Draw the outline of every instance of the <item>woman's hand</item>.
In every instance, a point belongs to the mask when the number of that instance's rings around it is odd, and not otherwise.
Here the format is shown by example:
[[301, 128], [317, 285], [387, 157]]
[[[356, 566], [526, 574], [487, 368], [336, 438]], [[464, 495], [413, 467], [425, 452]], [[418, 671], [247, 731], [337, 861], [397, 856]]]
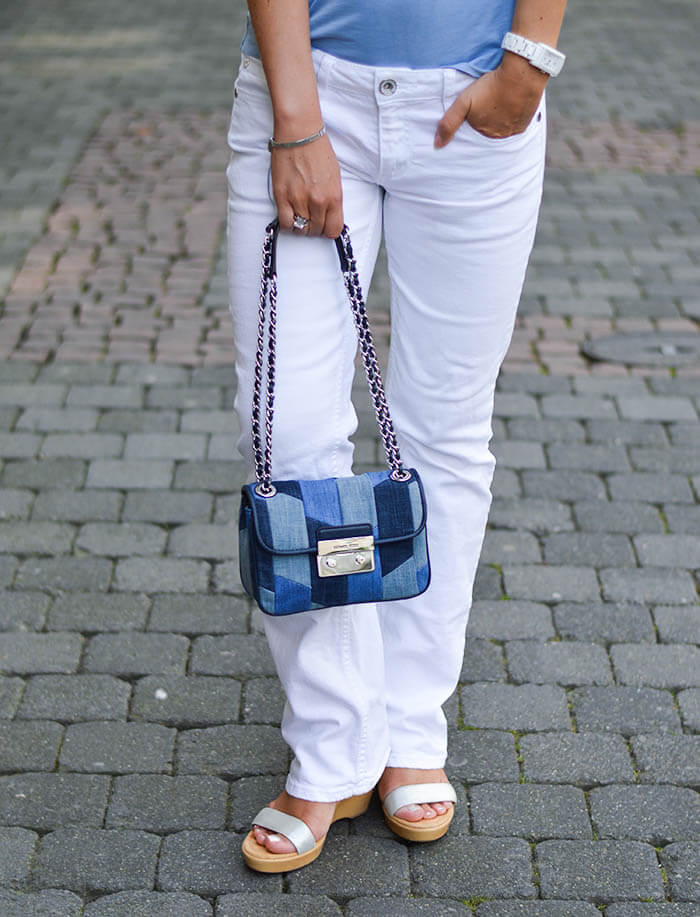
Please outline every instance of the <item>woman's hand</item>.
[[498, 68], [483, 75], [468, 86], [457, 98], [439, 122], [435, 137], [435, 148], [445, 147], [465, 120], [478, 132], [493, 139], [502, 139], [523, 132], [529, 124], [538, 106], [548, 78], [546, 74], [540, 73], [526, 61], [507, 53]]
[[271, 163], [272, 188], [278, 210], [280, 227], [291, 230], [295, 214], [308, 219], [310, 223], [302, 230], [294, 230], [309, 235], [337, 238], [344, 226], [340, 171], [334, 151], [326, 135], [303, 146], [290, 149], [273, 149]]

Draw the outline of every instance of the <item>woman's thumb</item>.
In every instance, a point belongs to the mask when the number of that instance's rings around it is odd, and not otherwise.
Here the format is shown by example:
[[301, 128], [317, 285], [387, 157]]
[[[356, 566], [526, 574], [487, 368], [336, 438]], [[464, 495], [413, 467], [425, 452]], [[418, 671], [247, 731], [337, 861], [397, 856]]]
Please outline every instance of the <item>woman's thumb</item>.
[[434, 140], [434, 144], [435, 148], [441, 148], [449, 143], [460, 126], [466, 118], [471, 105], [471, 100], [470, 95], [467, 89], [459, 95], [452, 105], [448, 109], [438, 124]]

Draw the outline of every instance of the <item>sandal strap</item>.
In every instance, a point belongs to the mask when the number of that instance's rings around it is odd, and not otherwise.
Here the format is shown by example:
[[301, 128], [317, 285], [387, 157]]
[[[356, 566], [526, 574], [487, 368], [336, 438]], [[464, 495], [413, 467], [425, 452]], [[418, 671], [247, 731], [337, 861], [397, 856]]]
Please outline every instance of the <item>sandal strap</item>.
[[457, 799], [455, 790], [450, 783], [441, 782], [439, 783], [431, 783], [408, 785], [398, 787], [387, 795], [383, 802], [383, 808], [389, 816], [393, 816], [398, 810], [407, 805], [436, 802], [449, 801], [456, 803]]
[[254, 817], [253, 824], [283, 835], [293, 844], [299, 854], [303, 854], [312, 850], [317, 842], [309, 827], [299, 818], [266, 806]]

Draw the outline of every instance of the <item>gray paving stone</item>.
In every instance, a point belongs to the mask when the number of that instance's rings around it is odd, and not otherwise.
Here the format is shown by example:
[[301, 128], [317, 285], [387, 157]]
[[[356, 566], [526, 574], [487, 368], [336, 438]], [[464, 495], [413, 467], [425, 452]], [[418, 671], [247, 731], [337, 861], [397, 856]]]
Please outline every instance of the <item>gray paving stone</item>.
[[180, 427], [183, 432], [233, 435], [237, 430], [238, 425], [235, 415], [230, 411], [209, 409], [205, 410], [195, 409], [186, 409], [182, 411]]
[[50, 719], [66, 722], [86, 720], [126, 719], [131, 688], [129, 684], [110, 675], [75, 674], [71, 675], [36, 675], [28, 679], [25, 692], [18, 713], [18, 719]]
[[169, 833], [186, 829], [219, 829], [225, 827], [228, 784], [219, 778], [204, 776], [164, 776], [143, 773], [115, 778], [105, 822], [106, 827], [142, 829], [159, 833]]
[[98, 634], [92, 637], [88, 644], [83, 662], [84, 670], [90, 672], [101, 672], [130, 677], [151, 674], [184, 674], [188, 656], [189, 640], [181, 635], [132, 632], [115, 634]]
[[209, 522], [211, 516], [213, 501], [212, 495], [202, 491], [185, 491], [173, 492], [165, 490], [151, 490], [149, 491], [137, 491], [127, 493], [122, 516], [123, 521], [141, 521], [159, 523]]
[[148, 364], [128, 364], [118, 367], [115, 382], [119, 384], [143, 384], [151, 386], [171, 386], [187, 384], [189, 377], [189, 371], [184, 367], [172, 365], [147, 363]]
[[561, 687], [552, 685], [471, 684], [460, 688], [460, 694], [463, 720], [466, 725], [479, 728], [508, 729], [527, 731], [545, 731], [553, 729], [570, 730], [570, 723], [565, 692]]
[[[491, 487], [492, 495], [497, 498], [502, 498], [517, 497], [521, 495], [521, 489], [519, 475], [515, 471], [497, 466], [494, 472]], [[230, 512], [226, 518], [233, 518]]]
[[693, 503], [694, 498], [686, 476], [678, 474], [642, 472], [612, 474], [608, 478], [611, 499], [623, 502], [628, 500], [652, 503], [661, 503], [666, 501], [680, 503]]
[[598, 599], [600, 595], [598, 581], [594, 570], [590, 567], [565, 565], [505, 565], [503, 571], [506, 594], [515, 599], [542, 601], [555, 601], [568, 600], [580, 602]]
[[34, 872], [34, 881], [40, 888], [61, 886], [75, 892], [113, 892], [128, 888], [152, 888], [153, 884], [160, 838], [141, 831], [67, 827], [48, 833], [41, 840]]
[[20, 429], [18, 419], [21, 413], [19, 408], [8, 406], [0, 406], [0, 429], [7, 431], [14, 429]]
[[449, 734], [447, 768], [451, 776], [472, 783], [496, 780], [503, 782], [515, 782], [520, 778], [514, 737], [511, 733], [485, 729], [452, 730]]
[[526, 780], [538, 783], [566, 783], [584, 787], [600, 784], [634, 782], [634, 773], [629, 752], [622, 736], [596, 733], [579, 732], [575, 733], [550, 733], [521, 736], [520, 741], [520, 751], [523, 758], [523, 770]]
[[493, 498], [489, 518], [490, 525], [495, 528], [522, 529], [539, 534], [560, 531], [569, 531], [573, 529], [570, 509], [566, 504], [553, 500], [534, 498], [521, 499], [511, 498]]
[[544, 536], [544, 561], [549, 564], [563, 564], [574, 561], [578, 564], [596, 567], [609, 566], [632, 566], [636, 564], [634, 552], [628, 538], [623, 534], [591, 533], [573, 532], [575, 533], [558, 533]]
[[231, 525], [225, 525], [193, 523], [176, 527], [171, 533], [168, 545], [168, 553], [178, 557], [208, 558], [218, 560], [234, 558], [238, 558], [238, 528]]
[[69, 825], [97, 827], [101, 826], [107, 803], [110, 780], [109, 776], [60, 773], [27, 773], [0, 777], [0, 824], [16, 825], [46, 831]]
[[42, 593], [25, 593], [10, 591], [0, 591], [0, 631], [9, 630], [34, 631], [42, 629], [45, 623], [47, 610], [51, 600]]
[[468, 837], [449, 836], [431, 845], [416, 845], [411, 848], [411, 872], [415, 885], [415, 890], [426, 895], [461, 899], [478, 896], [490, 898], [532, 898], [537, 892], [533, 883], [530, 850], [525, 840], [518, 838]]
[[187, 891], [199, 895], [213, 896], [227, 893], [251, 891], [257, 892], [282, 893], [282, 875], [254, 873], [245, 866], [240, 850], [242, 837], [225, 831], [198, 831], [188, 830], [166, 836], [162, 842], [158, 867], [157, 888], [163, 891]]
[[23, 411], [16, 425], [16, 429], [48, 433], [53, 432], [90, 432], [95, 431], [100, 412], [94, 408], [64, 408], [35, 406], [27, 408]]
[[520, 901], [516, 902], [488, 902], [477, 905], [476, 917], [599, 917], [600, 911], [592, 904], [583, 902], [567, 901], [537, 901], [531, 902]]
[[66, 397], [67, 386], [62, 384], [31, 384], [15, 382], [17, 383], [0, 383], [0, 404], [13, 406], [48, 405], [62, 405]]
[[691, 788], [672, 786], [638, 786], [618, 787], [613, 785], [591, 789], [589, 796], [592, 824], [600, 838], [615, 838], [639, 840], [659, 845], [682, 840], [691, 840], [697, 836], [700, 829], [700, 800]]
[[45, 490], [37, 495], [32, 512], [32, 520], [41, 520], [77, 522], [114, 522], [118, 521], [122, 500], [121, 494], [115, 491], [99, 491], [95, 490], [79, 491]]
[[[239, 562], [237, 560], [228, 562], [218, 563], [214, 565], [213, 578], [213, 585], [215, 592], [225, 594], [242, 595], [244, 592], [240, 578]], [[477, 585], [475, 579], [474, 592], [475, 596]]]
[[[28, 879], [32, 860], [38, 837], [36, 833], [17, 827], [0, 828], [0, 885], [12, 888], [22, 888]], [[3, 901], [0, 897], [0, 908]]]
[[695, 731], [700, 731], [700, 689], [685, 689], [677, 694], [677, 700], [684, 726]]
[[562, 442], [582, 442], [585, 438], [585, 428], [579, 421], [558, 419], [554, 420], [529, 418], [518, 418], [508, 421], [507, 428], [509, 437], [518, 440], [532, 440], [539, 443]]
[[545, 640], [555, 635], [550, 608], [546, 605], [528, 601], [496, 601], [482, 600], [473, 603], [469, 617], [467, 631], [467, 638], [483, 638], [499, 640], [530, 639]]
[[613, 645], [610, 650], [611, 658], [615, 671], [617, 681], [622, 684], [643, 685], [662, 688], [682, 688], [700, 685], [700, 648], [683, 644], [643, 645], [629, 643]]
[[684, 570], [659, 568], [655, 569], [611, 568], [601, 570], [599, 574], [602, 586], [603, 598], [610, 601], [650, 604], [665, 603], [681, 604], [696, 603], [697, 593], [691, 574]]
[[246, 481], [247, 477], [247, 470], [245, 464], [241, 461], [207, 461], [189, 462], [185, 461], [178, 464], [175, 474], [174, 487], [185, 491], [198, 490], [228, 494], [237, 492]]
[[695, 904], [670, 903], [648, 903], [637, 902], [626, 904], [622, 903], [611, 905], [605, 909], [605, 917], [697, 917], [697, 908]]
[[216, 409], [221, 407], [223, 400], [221, 389], [213, 386], [170, 386], [158, 385], [150, 388], [147, 398], [147, 406], [152, 407], [172, 407], [187, 410], [211, 408]]
[[536, 399], [530, 395], [519, 392], [509, 392], [497, 391], [495, 397], [494, 412], [494, 416], [498, 418], [527, 417], [538, 417], [539, 413], [538, 404]]
[[241, 687], [240, 683], [230, 678], [203, 677], [192, 675], [154, 675], [142, 678], [136, 684], [130, 714], [132, 719], [138, 720], [153, 721], [180, 728], [215, 725], [236, 722], [239, 714]]
[[114, 366], [107, 364], [91, 364], [82, 362], [56, 361], [42, 366], [36, 378], [37, 382], [74, 382], [110, 384], [113, 380]]
[[649, 732], [656, 733], [680, 732], [680, 721], [670, 692], [646, 687], [619, 686], [609, 687], [588, 686], [575, 689], [571, 694], [574, 714], [579, 730], [588, 730], [604, 732], [617, 732], [626, 735]]
[[17, 558], [10, 556], [0, 556], [0, 588], [9, 587], [13, 582], [19, 563]]
[[496, 783], [484, 783], [470, 788], [470, 804], [474, 833], [501, 836], [518, 836], [533, 840], [555, 837], [580, 838], [591, 838], [592, 834], [583, 790], [570, 786], [551, 786], [539, 784], [522, 784], [504, 785]]
[[[487, 565], [479, 563], [477, 569], [472, 591], [472, 595], [474, 600], [495, 599], [502, 599], [504, 596], [503, 591], [501, 571], [498, 565]], [[236, 574], [238, 572], [236, 564]]]
[[684, 446], [695, 445], [700, 444], [700, 426], [696, 423], [673, 423], [668, 425], [668, 430], [672, 445]]
[[164, 433], [175, 432], [178, 428], [178, 412], [171, 410], [142, 410], [136, 411], [128, 409], [109, 409], [101, 412], [97, 427], [100, 432], [113, 432], [128, 433], [135, 432]]
[[668, 504], [664, 504], [662, 508], [666, 521], [669, 532], [687, 534], [696, 534], [700, 529], [700, 505]]
[[160, 489], [169, 487], [173, 475], [174, 463], [168, 460], [132, 460], [110, 459], [96, 459], [90, 462], [86, 483], [86, 487], [119, 489], [123, 490], [146, 489]]
[[620, 533], [632, 535], [642, 532], [660, 533], [664, 531], [663, 521], [656, 507], [646, 503], [626, 501], [608, 502], [585, 500], [574, 503], [573, 508], [574, 515], [578, 525], [584, 532], [607, 533]]
[[507, 642], [505, 646], [506, 658], [511, 680], [517, 683], [528, 682], [541, 684], [548, 683], [558, 683], [563, 685], [606, 684], [612, 683], [613, 679], [607, 654], [601, 646], [574, 641], [538, 643], [524, 640]]
[[245, 684], [244, 699], [242, 705], [242, 718], [245, 723], [254, 723], [276, 725], [280, 724], [286, 699], [283, 688], [276, 678], [251, 678]]
[[512, 439], [510, 440], [494, 440], [492, 450], [498, 463], [503, 467], [515, 469], [534, 468], [546, 468], [545, 454], [540, 443]]
[[549, 466], [554, 469], [576, 469], [593, 471], [596, 473], [626, 471], [631, 469], [626, 449], [622, 445], [608, 444], [552, 443], [547, 446], [547, 455]]
[[543, 559], [537, 538], [533, 534], [526, 532], [516, 532], [505, 530], [487, 529], [479, 562], [484, 564], [495, 563], [501, 564], [506, 561], [525, 563], [539, 562]]
[[210, 917], [213, 913], [211, 904], [205, 900], [189, 893], [167, 892], [125, 891], [104, 895], [95, 901], [87, 903], [84, 912], [84, 917]]
[[0, 723], [0, 772], [7, 773], [24, 770], [35, 771], [52, 771], [55, 767], [59, 748], [63, 735], [63, 728], [58, 722], [20, 722]]
[[36, 672], [73, 672], [77, 670], [81, 655], [83, 643], [81, 635], [76, 633], [44, 634], [36, 634], [16, 632], [11, 632], [3, 635], [0, 651], [0, 672], [11, 674], [28, 674]]
[[24, 688], [24, 681], [20, 678], [4, 677], [0, 676], [0, 719], [9, 719], [13, 717], [19, 704]]
[[20, 519], [27, 519], [34, 500], [34, 495], [31, 491], [27, 490], [4, 488], [0, 490], [0, 521]]
[[700, 874], [697, 868], [698, 860], [700, 856], [700, 843], [671, 843], [660, 852], [659, 857], [661, 864], [666, 871], [672, 898], [679, 901], [690, 901], [696, 904], [700, 899]]
[[15, 588], [31, 590], [43, 590], [49, 593], [71, 591], [101, 592], [108, 590], [112, 577], [112, 561], [105, 558], [81, 557], [72, 557], [50, 558], [29, 558], [20, 565], [15, 582]]
[[536, 372], [510, 372], [505, 365], [501, 370], [497, 380], [497, 391], [502, 392], [525, 392], [536, 394], [570, 393], [571, 387], [569, 379], [563, 376], [547, 375]]
[[628, 641], [653, 643], [655, 639], [653, 624], [648, 608], [643, 605], [616, 603], [559, 603], [554, 608], [554, 623], [560, 636], [578, 641], [607, 643]]
[[545, 840], [536, 845], [536, 861], [540, 876], [540, 895], [545, 898], [565, 898], [589, 900], [595, 903], [606, 903], [618, 900], [645, 898], [664, 901], [664, 890], [654, 850], [651, 846], [636, 841], [623, 841]]
[[9, 459], [32, 458], [36, 456], [41, 441], [41, 437], [30, 433], [24, 433], [16, 432], [12, 433], [0, 432], [0, 458], [5, 459]]
[[639, 780], [643, 783], [658, 783], [695, 786], [700, 785], [700, 736], [691, 735], [671, 736], [640, 735], [631, 737], [631, 746], [639, 768]]
[[155, 597], [149, 620], [148, 629], [154, 631], [171, 631], [194, 634], [202, 633], [217, 634], [246, 633], [249, 614], [249, 604], [247, 600], [229, 596], [191, 595], [185, 596], [169, 595]]
[[206, 451], [207, 439], [204, 434], [184, 433], [128, 433], [126, 441], [124, 455], [126, 460], [158, 459], [193, 460], [204, 459]]
[[70, 552], [75, 534], [74, 526], [49, 522], [32, 522], [16, 521], [16, 522], [0, 522], [0, 552], [5, 553], [48, 555], [64, 554]]
[[159, 555], [163, 551], [168, 537], [166, 531], [156, 526], [143, 523], [121, 523], [95, 522], [82, 525], [75, 542], [76, 549], [92, 554], [119, 557]]
[[502, 648], [488, 640], [479, 639], [472, 637], [466, 644], [461, 672], [459, 678], [462, 683], [470, 682], [505, 681], [506, 677], [506, 671]]
[[79, 631], [86, 634], [95, 632], [140, 630], [144, 628], [150, 602], [145, 595], [131, 594], [70, 593], [58, 596], [53, 603], [48, 618], [48, 629], [57, 631], [70, 630]]
[[632, 397], [621, 396], [616, 399], [622, 418], [633, 420], [668, 422], [673, 421], [697, 421], [697, 415], [690, 398], [654, 395], [656, 396]]
[[[210, 438], [207, 453], [207, 459], [212, 461], [236, 459], [239, 455], [237, 447], [238, 435], [219, 433], [213, 433]], [[375, 440], [362, 438], [355, 442], [354, 462], [365, 462], [374, 465], [377, 461], [377, 444]]]
[[96, 773], [160, 773], [170, 771], [176, 731], [158, 724], [113, 721], [99, 722], [73, 723], [67, 727], [65, 737], [61, 747], [59, 765], [62, 770]]
[[559, 394], [547, 394], [542, 397], [541, 404], [542, 413], [544, 417], [555, 417], [579, 419], [616, 418], [617, 414], [614, 400], [590, 395], [582, 396]]
[[666, 606], [658, 605], [653, 610], [653, 616], [659, 635], [660, 640], [665, 643], [700, 643], [700, 610], [694, 606]]
[[143, 388], [138, 385], [80, 385], [72, 384], [65, 401], [67, 406], [88, 406], [104, 408], [143, 408]]
[[671, 567], [700, 568], [700, 536], [688, 534], [670, 534], [658, 535], [647, 534], [636, 536], [633, 540], [641, 564], [645, 565]]
[[133, 557], [117, 561], [115, 577], [116, 588], [120, 590], [153, 593], [189, 593], [206, 592], [209, 584], [210, 568], [209, 564], [202, 561], [161, 557], [141, 558]]
[[79, 459], [71, 458], [53, 458], [51, 459], [32, 459], [20, 461], [7, 461], [4, 467], [2, 477], [3, 486], [34, 489], [53, 488], [69, 490], [81, 487], [85, 478], [85, 462]]
[[2, 367], [0, 367], [0, 380], [4, 382], [10, 382], [14, 383], [25, 382], [32, 382], [35, 378], [39, 370], [38, 366], [32, 363], [19, 361], [3, 361]]
[[681, 447], [677, 446], [671, 447], [667, 446], [663, 448], [645, 448], [639, 447], [630, 449], [630, 455], [633, 467], [638, 471], [661, 472], [676, 472], [690, 474], [700, 472], [700, 460], [696, 446]]
[[5, 917], [79, 917], [83, 912], [83, 903], [81, 898], [71, 892], [56, 890], [44, 890], [27, 894], [0, 889], [0, 912]]
[[331, 833], [326, 842], [323, 853], [312, 870], [301, 870], [288, 874], [287, 881], [291, 893], [354, 896], [362, 894], [379, 895], [406, 895], [410, 889], [408, 852], [405, 846], [393, 840], [380, 838], [344, 837]]
[[40, 453], [42, 457], [64, 457], [90, 459], [97, 459], [118, 458], [122, 453], [124, 445], [122, 435], [115, 433], [49, 433], [44, 437]]
[[547, 498], [565, 501], [590, 500], [605, 500], [607, 496], [604, 482], [599, 476], [587, 471], [565, 470], [531, 470], [522, 472], [521, 477], [525, 496], [531, 498]]
[[256, 635], [238, 634], [222, 636], [201, 636], [193, 640], [190, 662], [190, 672], [206, 675], [231, 675], [238, 676], [275, 675], [276, 671], [272, 657], [265, 639]]
[[[288, 894], [276, 896], [251, 892], [219, 896], [217, 900], [217, 917], [250, 917], [251, 914], [262, 913], [269, 917], [341, 917], [341, 910], [333, 900], [325, 896], [315, 895], [292, 895]], [[356, 901], [365, 900], [381, 902], [379, 906], [384, 908], [388, 899], [356, 899]], [[406, 902], [407, 907], [406, 914], [417, 914], [421, 911], [410, 910], [412, 903]], [[448, 917], [457, 911], [441, 911], [438, 917]], [[365, 913], [350, 909], [347, 914]], [[355, 902], [351, 902], [351, 908]], [[374, 914], [378, 913], [375, 909]]]
[[[594, 442], [601, 442], [619, 445], [659, 446], [663, 447], [668, 445], [668, 440], [662, 424], [657, 422], [653, 423], [648, 423], [636, 421], [628, 421], [589, 419], [585, 425], [589, 439]], [[612, 380], [606, 377], [595, 381], [601, 382], [606, 388]], [[641, 380], [626, 379], [617, 381], [636, 382]], [[581, 383], [594, 381], [581, 379]]]
[[225, 725], [181, 731], [178, 735], [177, 748], [177, 774], [207, 774], [228, 777], [237, 777], [254, 774], [281, 773], [286, 772], [287, 750], [278, 729], [262, 725]]

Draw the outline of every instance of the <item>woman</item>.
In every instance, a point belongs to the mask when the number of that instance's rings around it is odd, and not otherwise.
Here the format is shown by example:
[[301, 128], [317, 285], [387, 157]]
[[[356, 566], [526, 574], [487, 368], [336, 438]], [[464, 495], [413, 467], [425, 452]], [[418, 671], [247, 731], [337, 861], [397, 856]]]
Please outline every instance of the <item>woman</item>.
[[273, 478], [312, 478], [350, 475], [356, 417], [350, 399], [356, 338], [333, 243], [344, 223], [349, 226], [364, 291], [368, 289], [383, 231], [391, 281], [392, 336], [386, 389], [405, 466], [419, 469], [428, 499], [432, 584], [423, 595], [407, 601], [319, 610], [265, 621], [266, 634], [287, 699], [281, 730], [294, 755], [285, 791], [258, 815], [243, 847], [247, 864], [257, 870], [277, 872], [302, 866], [318, 855], [332, 820], [363, 812], [375, 785], [390, 827], [402, 837], [429, 841], [446, 833], [456, 797], [445, 776], [446, 724], [441, 706], [457, 686], [472, 590], [490, 503], [494, 459], [488, 448], [496, 376], [509, 345], [540, 204], [545, 142], [544, 87], [564, 59], [555, 50], [566, 0], [443, 0], [429, 4], [419, 0], [249, 0], [250, 17], [231, 117], [228, 226], [230, 296], [237, 353], [237, 410], [243, 431], [238, 447], [252, 465], [250, 426], [260, 250], [266, 224], [278, 214], [282, 230], [278, 248], [278, 346]]

